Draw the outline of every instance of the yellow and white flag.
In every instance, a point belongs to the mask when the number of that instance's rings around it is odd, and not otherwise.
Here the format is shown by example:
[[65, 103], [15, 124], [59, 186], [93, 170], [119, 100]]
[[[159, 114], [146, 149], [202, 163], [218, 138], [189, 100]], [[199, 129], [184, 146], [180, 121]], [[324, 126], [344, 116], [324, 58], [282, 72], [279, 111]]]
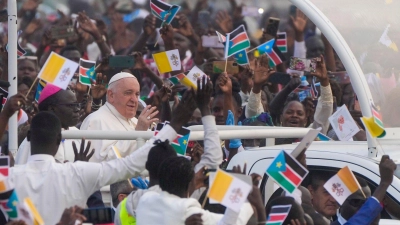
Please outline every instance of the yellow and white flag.
[[43, 67], [39, 73], [38, 78], [39, 78], [47, 82], [66, 90], [66, 89], [78, 67], [78, 63], [72, 61], [53, 52], [51, 52]]
[[356, 178], [347, 165], [346, 167], [342, 168], [338, 173], [331, 178], [324, 184], [324, 188], [331, 194], [340, 205], [342, 205], [347, 198], [352, 194], [361, 188]]
[[120, 153], [117, 147], [116, 146], [112, 146], [112, 149], [117, 159], [118, 158], [122, 158]]
[[197, 88], [197, 79], [202, 79], [203, 76], [206, 76], [204, 72], [196, 66], [194, 66], [189, 72], [186, 76], [193, 84], [193, 86]]
[[156, 64], [158, 69], [161, 74], [166, 73], [173, 71], [176, 71], [181, 70], [182, 66], [181, 67], [181, 62], [179, 54], [179, 52], [176, 48], [175, 50], [172, 50], [164, 52], [153, 54], [153, 58]]
[[18, 216], [18, 220], [22, 220], [23, 221], [28, 225], [44, 225], [44, 222], [41, 216], [33, 203], [30, 198], [25, 198], [23, 202], [20, 202], [17, 206]]
[[380, 38], [379, 42], [384, 45], [388, 47], [393, 50], [393, 51], [398, 52], [398, 48], [396, 44], [390, 39], [388, 35], [389, 29], [391, 25], [389, 24], [388, 24], [383, 33], [381, 37]]
[[210, 187], [207, 195], [210, 199], [215, 201], [227, 207], [236, 212], [239, 212], [242, 205], [246, 200], [252, 188], [252, 186], [240, 179], [228, 173], [218, 169], [215, 175], [214, 181], [212, 183]]

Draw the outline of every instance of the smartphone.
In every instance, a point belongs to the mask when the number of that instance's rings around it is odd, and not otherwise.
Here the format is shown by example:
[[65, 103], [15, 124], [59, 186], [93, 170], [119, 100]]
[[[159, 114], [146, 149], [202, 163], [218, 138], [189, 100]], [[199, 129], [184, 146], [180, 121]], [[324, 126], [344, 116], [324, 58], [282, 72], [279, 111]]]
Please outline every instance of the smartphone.
[[84, 222], [86, 223], [99, 224], [107, 224], [114, 223], [114, 214], [115, 214], [114, 210], [110, 207], [100, 207], [98, 208], [94, 208], [84, 209], [82, 212], [82, 214], [88, 219]]
[[292, 57], [291, 56], [289, 69], [299, 71], [312, 72], [316, 72], [316, 65], [319, 60], [320, 62], [320, 58], [307, 59], [295, 57]]
[[295, 5], [291, 5], [289, 10], [289, 14], [294, 17], [296, 16], [297, 11], [297, 7]]
[[206, 11], [207, 10], [203, 10], [198, 13], [198, 21], [200, 25], [201, 28], [207, 31], [209, 27], [210, 17], [211, 19], [210, 14], [210, 12]]
[[8, 13], [7, 9], [2, 9], [4, 10], [0, 10], [0, 22], [7, 22], [8, 20]]
[[242, 16], [256, 17], [260, 16], [259, 11], [258, 12], [259, 8], [257, 7], [247, 6], [243, 6], [242, 9]]
[[114, 56], [110, 56], [109, 59], [109, 66], [112, 68], [130, 68], [134, 67], [135, 63], [134, 56], [126, 56], [120, 55], [116, 55]]
[[289, 74], [281, 72], [276, 72], [272, 74], [271, 74], [268, 79], [267, 82], [274, 84], [280, 84], [285, 85], [289, 83], [291, 79], [291, 76]]
[[51, 28], [51, 37], [55, 39], [62, 39], [74, 37], [76, 36], [76, 33], [73, 26], [69, 25], [67, 26], [55, 26]]
[[203, 47], [210, 48], [224, 48], [224, 45], [220, 42], [219, 41], [218, 36], [208, 36], [204, 35], [200, 38], [202, 39], [202, 43]]
[[[178, 28], [180, 27], [179, 22], [179, 20], [175, 17], [174, 17], [170, 24], [173, 28]], [[157, 28], [161, 28], [161, 26], [163, 22], [161, 19], [157, 19], [156, 22], [156, 26]]]
[[269, 17], [267, 26], [266, 27], [265, 33], [271, 36], [273, 37], [271, 38], [275, 38], [277, 34], [279, 26], [280, 20], [279, 18], [271, 17]]
[[239, 68], [238, 64], [234, 61], [227, 61], [229, 62], [223, 61], [214, 61], [213, 64], [213, 73], [221, 73], [225, 71], [225, 63], [226, 65], [226, 72], [231, 75], [239, 73]]
[[336, 81], [339, 84], [350, 84], [351, 82], [350, 83], [350, 78], [347, 73], [346, 71], [341, 71], [337, 72], [329, 72], [328, 76], [332, 79]]

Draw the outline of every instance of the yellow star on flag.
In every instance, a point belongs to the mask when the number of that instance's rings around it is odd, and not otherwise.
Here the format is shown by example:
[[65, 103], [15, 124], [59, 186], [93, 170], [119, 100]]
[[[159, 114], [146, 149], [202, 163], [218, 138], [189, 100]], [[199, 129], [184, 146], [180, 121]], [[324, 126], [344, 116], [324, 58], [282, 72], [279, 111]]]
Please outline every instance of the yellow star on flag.
[[276, 165], [277, 168], [279, 168], [283, 165], [282, 164], [281, 162], [277, 162]]
[[14, 201], [12, 202], [13, 206], [17, 207], [16, 206], [18, 205], [18, 201]]
[[239, 56], [240, 58], [244, 55], [240, 53]]
[[187, 140], [185, 140], [182, 142], [186, 145], [187, 144]]

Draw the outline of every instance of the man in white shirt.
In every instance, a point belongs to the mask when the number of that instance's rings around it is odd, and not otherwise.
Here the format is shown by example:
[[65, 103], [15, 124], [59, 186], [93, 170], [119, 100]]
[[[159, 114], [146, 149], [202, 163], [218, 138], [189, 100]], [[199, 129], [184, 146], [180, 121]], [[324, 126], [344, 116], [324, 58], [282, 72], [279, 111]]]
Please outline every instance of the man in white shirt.
[[[94, 191], [98, 190], [102, 187], [132, 177], [137, 176], [144, 170], [147, 157], [149, 151], [153, 145], [154, 141], [159, 139], [163, 141], [167, 140], [172, 141], [177, 137], [177, 132], [190, 118], [192, 111], [182, 109], [192, 109], [195, 104], [191, 93], [189, 92], [173, 113], [173, 117], [170, 124], [166, 126], [154, 137], [149, 140], [145, 145], [126, 157], [99, 163], [80, 162], [60, 164], [55, 162], [54, 157], [61, 141], [61, 125], [59, 120], [54, 114], [47, 112], [40, 112], [32, 119], [32, 123], [28, 135], [28, 140], [31, 144], [31, 150], [32, 154], [28, 159], [27, 164], [11, 168], [9, 177], [13, 182], [19, 198], [30, 197], [47, 224], [56, 224], [59, 220], [65, 208], [76, 205], [84, 207], [87, 199]], [[85, 144], [81, 142], [81, 152], [85, 149]]]
[[[98, 110], [87, 117], [83, 122], [81, 126], [81, 130], [97, 130], [120, 131], [146, 131], [152, 123], [158, 121], [158, 119], [154, 118], [158, 113], [155, 107], [147, 106], [142, 112], [139, 118], [135, 118], [136, 113], [138, 106], [138, 102], [140, 95], [140, 88], [139, 83], [135, 76], [124, 71], [113, 76], [109, 81], [107, 93], [107, 102]], [[115, 145], [123, 158], [137, 149], [136, 141], [128, 140], [94, 140], [92, 142], [96, 152], [90, 160], [92, 162], [98, 162], [107, 161], [116, 157], [111, 149]]]
[[[60, 88], [49, 83], [43, 90], [38, 101], [39, 111], [49, 111], [54, 113], [58, 117], [61, 122], [61, 130], [78, 130], [75, 126], [78, 122], [79, 119], [80, 103], [78, 103], [75, 95], [72, 91], [68, 90], [64, 90]], [[58, 150], [54, 157], [57, 161], [62, 163], [67, 160], [67, 161], [74, 162], [75, 155], [72, 146], [72, 142], [75, 141], [79, 145], [81, 140], [64, 139], [59, 146]], [[18, 151], [15, 157], [15, 164], [19, 165], [27, 163], [28, 159], [31, 154], [31, 148], [30, 143], [26, 137], [19, 147]]]

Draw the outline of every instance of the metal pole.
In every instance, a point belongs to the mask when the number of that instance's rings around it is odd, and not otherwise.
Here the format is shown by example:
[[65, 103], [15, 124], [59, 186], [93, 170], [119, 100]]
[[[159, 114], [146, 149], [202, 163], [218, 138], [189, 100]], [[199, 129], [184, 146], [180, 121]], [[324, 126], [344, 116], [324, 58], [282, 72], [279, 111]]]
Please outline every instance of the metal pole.
[[[8, 98], [16, 94], [17, 94], [17, 37], [17, 4], [16, 0], [7, 0], [8, 7], [7, 5], [8, 15], [8, 79], [10, 86], [8, 89]], [[16, 154], [18, 147], [18, 137], [17, 133], [18, 128], [17, 123], [17, 112], [9, 119], [8, 128], [8, 147], [10, 152], [14, 155]]]
[[[80, 139], [84, 138], [87, 140], [128, 140], [145, 139], [147, 140], [154, 136], [154, 131], [116, 131], [88, 130], [81, 130], [79, 131], [62, 131], [62, 139]], [[311, 128], [303, 128], [295, 129], [291, 128], [291, 130], [285, 129], [267, 129], [263, 130], [259, 129], [253, 130], [250, 132], [243, 132], [243, 130], [219, 130], [219, 136], [222, 140], [238, 138], [244, 139], [265, 138], [301, 138], [305, 136]], [[190, 135], [190, 140], [204, 140], [204, 131], [192, 131]]]
[[[370, 117], [372, 116], [370, 105], [371, 102], [373, 102], [371, 93], [363, 72], [360, 67], [353, 53], [340, 33], [325, 15], [309, 0], [289, 0], [298, 8], [320, 29], [337, 53], [344, 65], [349, 75], [354, 90], [357, 95], [363, 116]], [[376, 140], [367, 135], [368, 149], [368, 153], [369, 157], [376, 157], [377, 153], [376, 147], [377, 145]]]

